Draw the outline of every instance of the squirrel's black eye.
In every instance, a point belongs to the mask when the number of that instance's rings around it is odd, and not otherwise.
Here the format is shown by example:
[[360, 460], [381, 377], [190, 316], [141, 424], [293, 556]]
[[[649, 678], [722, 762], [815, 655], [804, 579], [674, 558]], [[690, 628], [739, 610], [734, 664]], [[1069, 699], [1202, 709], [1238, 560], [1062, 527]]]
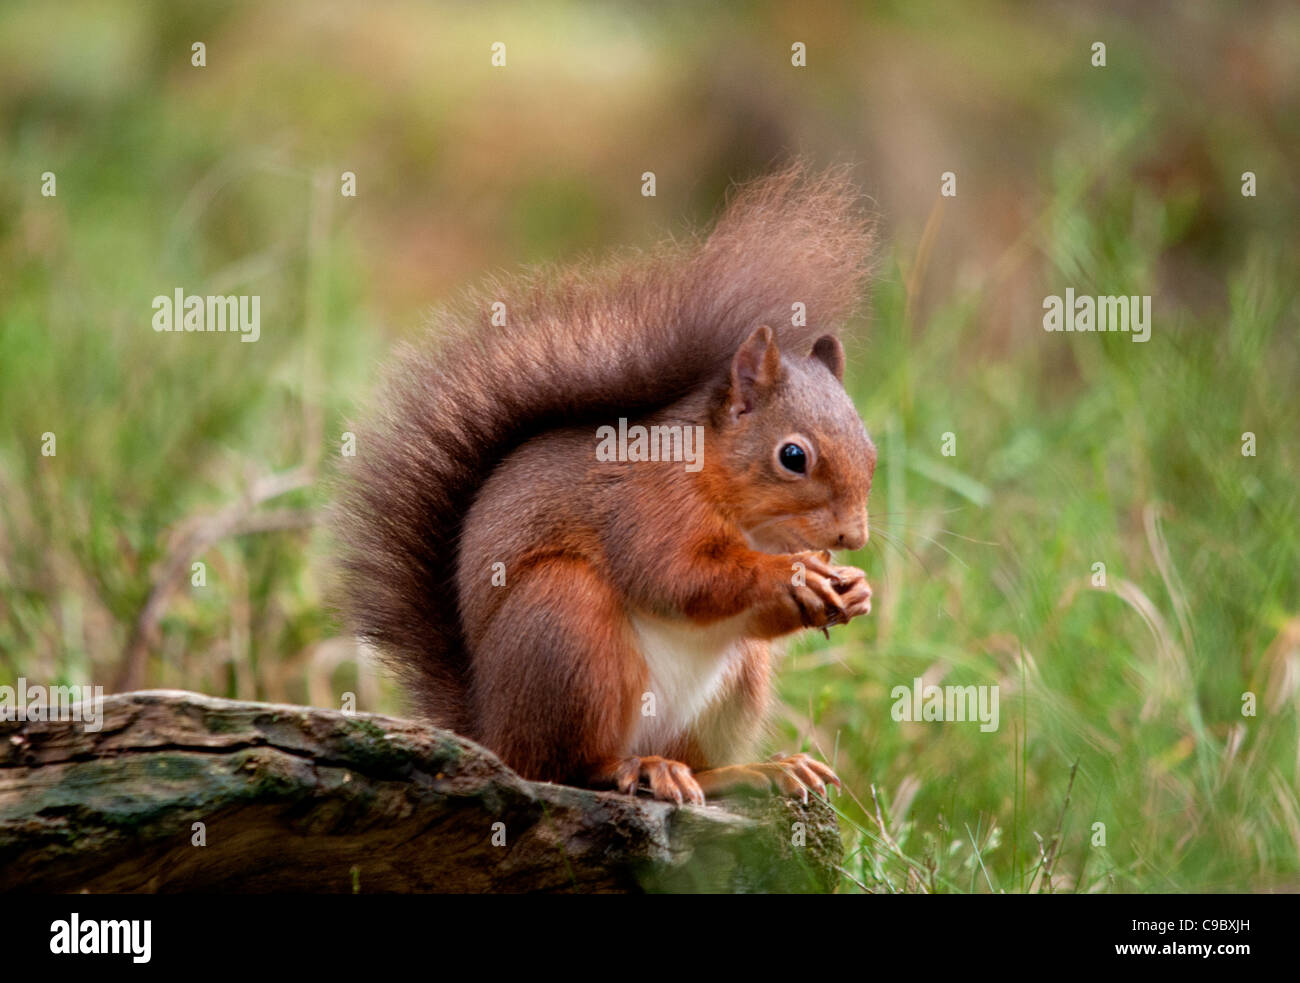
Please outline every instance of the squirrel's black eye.
[[796, 443], [786, 443], [780, 448], [778, 457], [781, 465], [789, 471], [798, 474], [805, 474], [807, 467], [807, 456], [805, 450]]

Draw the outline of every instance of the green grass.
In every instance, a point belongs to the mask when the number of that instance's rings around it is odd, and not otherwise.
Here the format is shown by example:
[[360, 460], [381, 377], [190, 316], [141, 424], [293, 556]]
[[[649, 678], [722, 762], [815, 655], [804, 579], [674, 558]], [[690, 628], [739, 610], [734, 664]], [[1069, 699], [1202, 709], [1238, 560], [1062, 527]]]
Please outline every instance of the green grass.
[[[1294, 890], [1300, 841], [1295, 674], [1300, 667], [1300, 620], [1297, 615], [1295, 284], [1281, 253], [1259, 249], [1227, 272], [1228, 310], [1194, 313], [1156, 294], [1159, 330], [1145, 346], [1122, 336], [1031, 334], [1008, 358], [955, 369], [951, 351], [901, 318], [900, 276], [886, 276], [877, 294], [868, 361], [881, 371], [858, 370], [855, 391], [881, 451], [873, 498], [876, 540], [859, 558], [876, 586], [876, 614], [805, 648], [786, 674], [785, 696], [798, 715], [786, 735], [815, 733], [821, 750], [857, 781], [839, 805], [854, 847], [845, 875], [854, 884], [885, 890]], [[962, 722], [895, 723], [887, 713], [891, 688], [918, 675], [941, 685], [997, 684], [1002, 724], [994, 735]], [[1108, 187], [1101, 181], [1072, 224], [1107, 249]], [[941, 457], [942, 433], [956, 434], [956, 456]], [[1257, 456], [1242, 456], [1244, 431], [1255, 433]], [[1255, 694], [1257, 715], [1243, 717], [1243, 693]], [[960, 333], [976, 315], [956, 313], [952, 330]], [[1106, 587], [1093, 586], [1097, 562], [1105, 564]], [[1105, 846], [1094, 845], [1095, 822], [1105, 826]], [[1043, 877], [1039, 837], [1054, 877]], [[1104, 285], [1106, 274], [1089, 266], [1083, 273]]]
[[[1251, 23], [1216, 7], [1196, 23], [1169, 12], [1132, 21], [988, 3], [959, 14], [924, 4], [790, 23], [777, 8], [588, 19], [566, 4], [534, 14], [396, 7], [372, 16], [313, 18], [302, 8], [86, 5], [6, 5], [0, 37], [0, 677], [109, 684], [122, 671], [134, 627], [170, 560], [181, 574], [145, 638], [142, 683], [250, 698], [331, 704], [355, 689], [364, 708], [397, 712], [401, 696], [360, 664], [323, 604], [328, 547], [312, 530], [345, 422], [394, 340], [418, 330], [424, 307], [495, 269], [648, 241], [711, 213], [727, 180], [758, 170], [788, 145], [821, 159], [854, 159], [881, 212], [883, 240], [869, 314], [851, 327], [849, 386], [879, 447], [871, 544], [857, 556], [877, 592], [871, 617], [799, 643], [785, 661], [775, 747], [814, 747], [835, 763], [849, 790], [836, 800], [849, 849], [844, 891], [1222, 891], [1300, 889], [1300, 558], [1296, 528], [1300, 376], [1294, 147], [1300, 146], [1295, 15], [1279, 9]], [[149, 299], [177, 288], [262, 295], [263, 340], [155, 335]], [[1153, 295], [1152, 340], [1044, 333], [1041, 300], [1070, 286], [1082, 293]], [[1000, 728], [892, 720], [890, 690], [913, 681], [999, 686]], [[306, 480], [256, 507], [239, 504], [259, 480], [304, 469]], [[487, 75], [477, 51], [505, 30], [517, 75]], [[785, 69], [791, 31], [810, 43], [807, 75]], [[1080, 54], [1096, 36], [1109, 39], [1109, 68], [1095, 71]], [[209, 40], [207, 74], [188, 68], [188, 44]], [[337, 174], [357, 170], [359, 198], [337, 197]], [[937, 198], [939, 172], [959, 172], [958, 198]], [[659, 199], [636, 194], [647, 166], [659, 171]], [[1259, 198], [1240, 196], [1241, 171], [1259, 172]], [[58, 197], [39, 196], [43, 171], [57, 172]], [[206, 563], [207, 587], [190, 586], [190, 560]], [[205, 524], [225, 513], [231, 529], [204, 539]], [[45, 432], [57, 434], [57, 457], [40, 455]], [[1242, 456], [1242, 433], [1255, 434], [1256, 456]]]

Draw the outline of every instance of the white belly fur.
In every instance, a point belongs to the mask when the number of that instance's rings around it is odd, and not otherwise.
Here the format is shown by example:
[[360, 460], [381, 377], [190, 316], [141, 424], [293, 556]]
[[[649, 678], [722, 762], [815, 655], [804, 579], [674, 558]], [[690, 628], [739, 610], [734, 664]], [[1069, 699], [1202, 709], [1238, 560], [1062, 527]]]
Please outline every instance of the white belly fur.
[[643, 756], [662, 753], [673, 740], [689, 730], [702, 713], [718, 695], [728, 675], [740, 663], [743, 616], [701, 627], [688, 621], [667, 619], [636, 613], [631, 618], [636, 644], [646, 664], [649, 678], [647, 691], [654, 694], [654, 715], [647, 715], [642, 702], [630, 753]]

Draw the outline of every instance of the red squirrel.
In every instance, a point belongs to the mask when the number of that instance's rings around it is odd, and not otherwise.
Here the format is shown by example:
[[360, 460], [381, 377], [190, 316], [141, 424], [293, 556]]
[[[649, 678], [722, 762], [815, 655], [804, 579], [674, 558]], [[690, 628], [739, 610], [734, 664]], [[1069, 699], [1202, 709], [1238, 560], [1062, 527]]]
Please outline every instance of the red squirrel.
[[[427, 340], [402, 348], [387, 374], [379, 406], [357, 430], [356, 456], [347, 463], [334, 521], [341, 546], [341, 607], [348, 626], [399, 674], [423, 717], [483, 744], [526, 778], [650, 794], [681, 805], [744, 786], [804, 797], [840, 780], [826, 764], [801, 753], [749, 764], [771, 698], [774, 640], [804, 629], [838, 625], [870, 612], [871, 590], [861, 569], [830, 563], [830, 550], [861, 548], [868, 537], [867, 504], [877, 453], [842, 382], [846, 354], [835, 332], [857, 303], [866, 277], [872, 229], [843, 170], [814, 174], [796, 166], [738, 189], [709, 235], [577, 269], [539, 272], [491, 283], [436, 319]], [[608, 460], [614, 431], [671, 435], [659, 460]], [[699, 458], [682, 462], [678, 433]]]

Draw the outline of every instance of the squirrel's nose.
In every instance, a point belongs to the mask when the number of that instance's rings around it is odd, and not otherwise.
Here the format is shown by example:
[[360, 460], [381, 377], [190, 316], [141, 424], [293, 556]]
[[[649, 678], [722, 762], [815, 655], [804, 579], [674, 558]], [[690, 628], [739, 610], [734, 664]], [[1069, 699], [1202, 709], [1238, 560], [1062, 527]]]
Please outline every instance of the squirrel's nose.
[[867, 522], [865, 516], [852, 526], [842, 526], [838, 536], [838, 548], [850, 550], [857, 550], [864, 546], [868, 538]]

